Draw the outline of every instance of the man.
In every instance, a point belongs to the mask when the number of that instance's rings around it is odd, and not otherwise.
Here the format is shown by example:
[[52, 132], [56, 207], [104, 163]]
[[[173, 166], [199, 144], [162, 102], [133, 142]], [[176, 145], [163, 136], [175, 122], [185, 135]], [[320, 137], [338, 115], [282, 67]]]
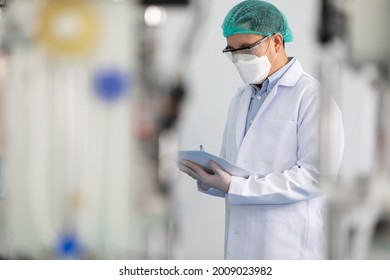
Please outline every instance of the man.
[[[303, 71], [297, 59], [286, 55], [284, 44], [293, 40], [293, 35], [283, 14], [272, 4], [257, 0], [247, 0], [233, 7], [224, 20], [222, 27], [224, 35], [227, 39], [227, 47], [223, 50], [235, 65], [242, 79], [246, 85], [238, 90], [231, 103], [225, 128], [221, 152], [221, 157], [242, 167], [254, 171], [256, 175], [245, 178], [230, 175], [211, 161], [210, 165], [215, 174], [210, 174], [194, 163], [185, 160], [179, 164], [179, 169], [198, 181], [199, 190], [208, 194], [225, 197], [226, 207], [225, 259], [322, 259], [326, 257], [326, 241], [324, 219], [324, 198], [319, 187], [319, 107], [320, 95], [318, 82]], [[340, 111], [331, 99], [332, 115], [330, 127], [335, 130], [331, 154], [333, 170], [336, 174], [341, 162], [343, 150], [344, 137]]]

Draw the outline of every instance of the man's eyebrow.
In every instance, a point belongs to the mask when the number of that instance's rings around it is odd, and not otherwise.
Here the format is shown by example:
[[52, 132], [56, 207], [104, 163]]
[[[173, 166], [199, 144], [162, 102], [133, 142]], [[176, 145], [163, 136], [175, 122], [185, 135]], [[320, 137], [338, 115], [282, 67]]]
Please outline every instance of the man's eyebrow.
[[244, 48], [252, 45], [255, 43], [244, 43], [240, 45], [240, 48]]

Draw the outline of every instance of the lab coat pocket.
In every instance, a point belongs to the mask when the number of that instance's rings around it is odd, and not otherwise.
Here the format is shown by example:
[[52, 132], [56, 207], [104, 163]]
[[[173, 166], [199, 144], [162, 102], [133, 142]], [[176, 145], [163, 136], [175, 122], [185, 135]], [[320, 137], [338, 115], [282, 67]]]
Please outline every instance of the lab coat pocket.
[[298, 214], [292, 213], [282, 213], [279, 217], [262, 213], [257, 213], [257, 215], [253, 215], [250, 228], [251, 228], [251, 235], [252, 246], [249, 247], [248, 255], [254, 258], [275, 259], [287, 259], [289, 260], [302, 258], [305, 250], [304, 245], [305, 234], [304, 232], [305, 224], [302, 218]]
[[306, 224], [304, 215], [295, 212], [298, 205], [288, 206], [273, 206], [264, 205], [260, 206], [236, 206], [231, 209], [227, 244], [226, 259], [266, 259], [270, 260], [275, 259], [299, 259], [303, 258], [305, 250], [306, 230]]
[[296, 142], [296, 123], [292, 121], [284, 120], [265, 120], [261, 129], [261, 139], [259, 139], [259, 144], [256, 153], [256, 158], [259, 160], [280, 163], [285, 163], [289, 161], [294, 154], [294, 146]]

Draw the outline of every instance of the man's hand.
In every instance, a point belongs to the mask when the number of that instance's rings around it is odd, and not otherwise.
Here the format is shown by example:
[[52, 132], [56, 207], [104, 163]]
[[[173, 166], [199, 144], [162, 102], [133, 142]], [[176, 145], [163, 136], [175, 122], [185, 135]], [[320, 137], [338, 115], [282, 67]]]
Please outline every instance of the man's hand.
[[210, 167], [214, 173], [210, 174], [203, 169], [203, 168], [196, 164], [192, 162], [186, 160], [179, 163], [179, 169], [183, 172], [187, 174], [195, 180], [199, 180], [206, 184], [218, 189], [223, 192], [228, 193], [231, 179], [231, 175], [222, 169], [214, 162], [210, 162]]

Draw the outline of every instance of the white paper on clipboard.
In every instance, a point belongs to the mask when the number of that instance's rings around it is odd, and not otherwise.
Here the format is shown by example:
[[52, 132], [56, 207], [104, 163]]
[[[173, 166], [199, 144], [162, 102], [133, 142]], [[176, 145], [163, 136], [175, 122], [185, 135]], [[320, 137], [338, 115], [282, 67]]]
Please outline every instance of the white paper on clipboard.
[[216, 162], [220, 167], [233, 176], [236, 176], [246, 178], [254, 174], [253, 171], [248, 170], [240, 167], [224, 159], [214, 155], [208, 153], [203, 151], [178, 151], [178, 158], [179, 162], [183, 160], [187, 160], [195, 163], [201, 166], [208, 172], [212, 172], [210, 166], [210, 161]]

